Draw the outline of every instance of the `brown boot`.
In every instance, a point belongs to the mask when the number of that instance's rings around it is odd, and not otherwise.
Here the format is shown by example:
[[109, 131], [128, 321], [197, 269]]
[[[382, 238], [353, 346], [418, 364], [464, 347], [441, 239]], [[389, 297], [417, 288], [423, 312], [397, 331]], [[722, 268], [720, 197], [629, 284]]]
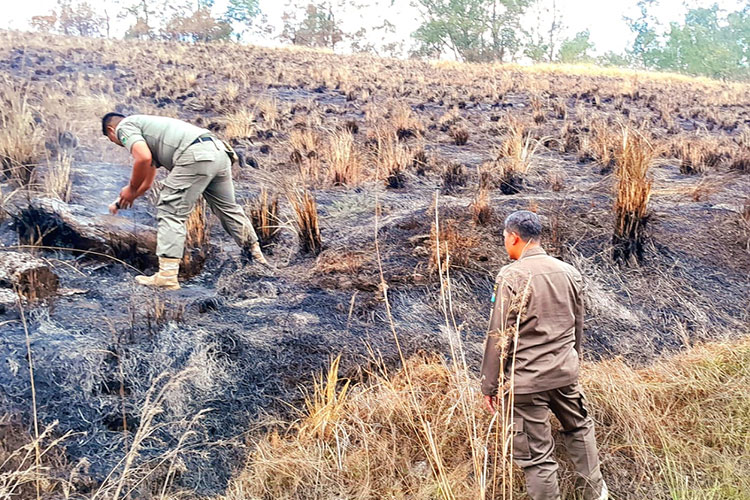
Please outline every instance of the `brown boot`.
[[176, 290], [180, 289], [178, 278], [179, 267], [180, 259], [159, 257], [159, 271], [155, 274], [151, 276], [136, 276], [135, 280], [138, 284], [155, 287], [162, 288], [169, 290]]
[[259, 243], [255, 242], [249, 249], [246, 246], [244, 250], [243, 248], [243, 253], [248, 260], [252, 261], [256, 261], [264, 266], [271, 267], [263, 254]]

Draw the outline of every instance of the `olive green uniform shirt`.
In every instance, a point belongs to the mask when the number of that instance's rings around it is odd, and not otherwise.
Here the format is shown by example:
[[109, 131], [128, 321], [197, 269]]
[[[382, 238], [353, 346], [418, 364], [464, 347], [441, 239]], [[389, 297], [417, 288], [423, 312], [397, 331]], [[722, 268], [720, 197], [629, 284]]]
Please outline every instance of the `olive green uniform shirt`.
[[[548, 255], [542, 248], [538, 247], [525, 252], [520, 259], [502, 269], [497, 276], [493, 298], [493, 307], [481, 371], [482, 391], [485, 395], [497, 395], [500, 367], [504, 367], [505, 381], [514, 375], [515, 394], [530, 394], [562, 387], [576, 382], [578, 378], [580, 349], [583, 326], [582, 278], [579, 272], [572, 266]], [[512, 339], [517, 325], [518, 329], [517, 346], [513, 345]], [[515, 361], [511, 360], [515, 347]]]
[[122, 119], [116, 128], [115, 133], [120, 142], [132, 153], [132, 146], [139, 141], [145, 141], [151, 153], [155, 166], [162, 166], [170, 170], [183, 152], [199, 137], [210, 134], [208, 130], [174, 118], [148, 115], [132, 115]]

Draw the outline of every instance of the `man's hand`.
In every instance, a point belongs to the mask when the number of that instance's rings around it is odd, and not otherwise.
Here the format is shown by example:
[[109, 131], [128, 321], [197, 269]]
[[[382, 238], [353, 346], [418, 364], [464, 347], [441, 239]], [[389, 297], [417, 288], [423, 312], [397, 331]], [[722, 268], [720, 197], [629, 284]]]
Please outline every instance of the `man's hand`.
[[492, 414], [493, 414], [497, 411], [496, 408], [497, 396], [493, 396], [485, 395], [484, 398], [484, 406], [486, 411]]
[[116, 215], [118, 212], [120, 204], [120, 200], [119, 198], [111, 204], [109, 206], [109, 213], [112, 215]]
[[123, 187], [120, 193], [119, 198], [120, 209], [127, 209], [131, 207], [134, 201], [137, 196], [137, 193], [133, 191], [130, 185], [126, 185], [128, 186]]

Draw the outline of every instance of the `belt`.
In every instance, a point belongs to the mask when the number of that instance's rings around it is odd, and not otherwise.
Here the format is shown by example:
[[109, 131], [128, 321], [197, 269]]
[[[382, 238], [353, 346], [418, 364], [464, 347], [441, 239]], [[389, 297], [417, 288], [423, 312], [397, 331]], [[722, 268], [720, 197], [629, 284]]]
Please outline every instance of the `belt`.
[[213, 141], [215, 137], [211, 136], [201, 136], [194, 140], [190, 145], [191, 146], [197, 144], [201, 142]]

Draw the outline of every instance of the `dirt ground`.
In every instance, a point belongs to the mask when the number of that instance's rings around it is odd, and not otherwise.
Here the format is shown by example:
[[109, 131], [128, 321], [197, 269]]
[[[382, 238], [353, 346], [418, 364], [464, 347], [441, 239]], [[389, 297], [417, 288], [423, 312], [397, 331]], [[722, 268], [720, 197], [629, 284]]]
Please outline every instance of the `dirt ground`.
[[[358, 379], [376, 356], [393, 365], [398, 358], [383, 302], [374, 243], [377, 234], [396, 329], [405, 352], [446, 352], [448, 341], [439, 299], [439, 279], [430, 264], [435, 199], [441, 222], [455, 228], [457, 244], [451, 273], [453, 304], [459, 331], [469, 347], [470, 361], [478, 369], [494, 275], [507, 261], [501, 243], [502, 219], [515, 209], [532, 209], [543, 217], [547, 250], [581, 269], [586, 282], [586, 359], [621, 356], [636, 366], [700, 341], [748, 334], [750, 279], [749, 222], [742, 219], [743, 206], [750, 197], [750, 174], [740, 161], [750, 150], [749, 88], [741, 85], [630, 73], [452, 65], [341, 56], [298, 50], [86, 40], [2, 32], [0, 36], [0, 69], [10, 85], [22, 88], [38, 106], [40, 127], [55, 122], [34, 172], [40, 180], [61, 148], [74, 155], [71, 201], [93, 215], [102, 214], [130, 175], [127, 155], [100, 134], [100, 116], [109, 111], [174, 115], [227, 136], [245, 159], [235, 178], [239, 200], [252, 200], [264, 187], [280, 196], [281, 233], [267, 249], [275, 271], [244, 263], [214, 217], [210, 219], [211, 246], [205, 268], [175, 293], [157, 293], [134, 285], [134, 270], [116, 261], [64, 250], [37, 250], [61, 278], [61, 293], [50, 300], [23, 305], [33, 353], [39, 419], [44, 425], [57, 421], [57, 432], [75, 431], [65, 446], [71, 463], [86, 459], [88, 476], [100, 482], [121, 458], [131, 436], [122, 427], [137, 428], [152, 384], [164, 384], [159, 375], [192, 370], [186, 381], [166, 395], [159, 421], [164, 423], [141, 450], [144, 461], [173, 445], [199, 411], [208, 410], [191, 439], [177, 483], [204, 495], [220, 493], [245, 456], [245, 434], [295, 412], [311, 379], [341, 353], [344, 375]], [[642, 127], [660, 152], [651, 172], [653, 183], [645, 258], [639, 265], [612, 261], [613, 165], [589, 154], [582, 141], [593, 140], [597, 123], [613, 131], [623, 124]], [[17, 307], [0, 313], [0, 403], [29, 422], [30, 389], [24, 327]], [[355, 127], [354, 141], [362, 155], [362, 182], [336, 187], [328, 179], [324, 146], [314, 155], [295, 159], [294, 130], [312, 130], [323, 145], [336, 130]], [[505, 195], [491, 168], [512, 120], [523, 120], [536, 147], [520, 192]], [[306, 183], [316, 197], [324, 248], [318, 257], [302, 253], [283, 186]], [[377, 130], [393, 126], [409, 159], [401, 187], [391, 188], [378, 162]], [[702, 144], [719, 158], [699, 174], [686, 173], [674, 143]], [[490, 223], [482, 225], [472, 220], [472, 205], [482, 182], [489, 186]], [[45, 194], [37, 187], [19, 190], [6, 179], [1, 188], [14, 206]], [[153, 226], [154, 203], [143, 199], [121, 217]], [[0, 241], [6, 249], [16, 246], [19, 221], [7, 216], [0, 224]], [[240, 110], [252, 110], [251, 135], [237, 135], [230, 127]], [[62, 233], [45, 242], [60, 247], [72, 246]], [[468, 143], [459, 146], [454, 138], [459, 128], [468, 131]], [[299, 170], [316, 166], [321, 171], [300, 181]], [[461, 172], [457, 181], [445, 181], [451, 167]]]

